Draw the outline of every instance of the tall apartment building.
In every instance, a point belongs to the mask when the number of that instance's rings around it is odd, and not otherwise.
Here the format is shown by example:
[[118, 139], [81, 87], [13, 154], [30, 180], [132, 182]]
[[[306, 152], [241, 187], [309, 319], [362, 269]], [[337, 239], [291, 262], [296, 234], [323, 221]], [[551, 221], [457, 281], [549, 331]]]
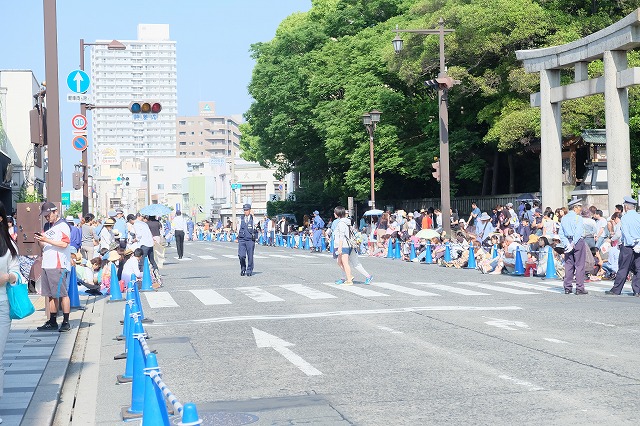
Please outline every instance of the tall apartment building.
[[[175, 157], [176, 137], [177, 91], [176, 42], [169, 40], [169, 24], [138, 24], [138, 40], [118, 40], [126, 46], [125, 50], [109, 50], [103, 45], [91, 46], [91, 86], [93, 101], [96, 107], [92, 112], [92, 175], [107, 177], [115, 172], [126, 158]], [[127, 108], [132, 101], [154, 101], [162, 104], [162, 110], [158, 115], [151, 114], [145, 119], [141, 116], [136, 118]], [[110, 192], [109, 179], [96, 179], [107, 188], [97, 188], [97, 194]], [[116, 201], [102, 200], [97, 205], [115, 205]]]
[[240, 132], [238, 127], [240, 116], [227, 116], [215, 115], [215, 102], [199, 102], [199, 116], [178, 117], [176, 123], [177, 136], [176, 155], [181, 158], [212, 157], [224, 157], [231, 156], [233, 151], [237, 152], [239, 148]]

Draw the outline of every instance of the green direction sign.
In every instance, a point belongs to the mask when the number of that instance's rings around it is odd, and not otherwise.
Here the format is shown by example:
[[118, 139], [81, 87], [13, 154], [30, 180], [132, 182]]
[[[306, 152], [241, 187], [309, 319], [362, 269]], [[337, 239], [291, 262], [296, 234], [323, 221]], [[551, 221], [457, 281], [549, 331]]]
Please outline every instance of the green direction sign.
[[71, 202], [71, 193], [69, 192], [62, 192], [61, 195], [61, 202], [63, 206], [70, 206]]

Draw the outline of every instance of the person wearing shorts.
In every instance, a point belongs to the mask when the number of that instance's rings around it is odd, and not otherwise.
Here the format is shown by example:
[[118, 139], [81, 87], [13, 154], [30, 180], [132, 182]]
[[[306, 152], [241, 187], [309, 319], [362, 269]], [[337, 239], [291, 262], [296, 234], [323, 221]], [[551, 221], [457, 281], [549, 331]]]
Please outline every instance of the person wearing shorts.
[[[36, 233], [34, 238], [41, 246], [43, 250], [41, 283], [42, 295], [48, 298], [50, 318], [43, 326], [37, 327], [37, 331], [56, 331], [65, 332], [70, 330], [69, 318], [70, 308], [70, 302], [67, 292], [67, 280], [70, 268], [70, 237], [71, 229], [66, 221], [62, 220], [55, 204], [46, 201], [41, 207], [41, 215], [47, 220], [42, 233]], [[62, 324], [58, 328], [57, 315], [60, 303], [64, 314]]]

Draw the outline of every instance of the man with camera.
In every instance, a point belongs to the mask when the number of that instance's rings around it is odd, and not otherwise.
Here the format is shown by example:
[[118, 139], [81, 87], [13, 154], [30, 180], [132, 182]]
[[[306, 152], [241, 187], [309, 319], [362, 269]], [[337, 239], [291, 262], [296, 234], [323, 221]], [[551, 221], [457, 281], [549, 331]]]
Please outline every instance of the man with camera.
[[254, 222], [254, 218], [251, 212], [251, 204], [244, 204], [243, 207], [244, 214], [240, 219], [238, 235], [238, 253], [241, 269], [240, 276], [251, 276], [253, 273], [253, 269], [254, 265], [253, 260], [257, 230]]

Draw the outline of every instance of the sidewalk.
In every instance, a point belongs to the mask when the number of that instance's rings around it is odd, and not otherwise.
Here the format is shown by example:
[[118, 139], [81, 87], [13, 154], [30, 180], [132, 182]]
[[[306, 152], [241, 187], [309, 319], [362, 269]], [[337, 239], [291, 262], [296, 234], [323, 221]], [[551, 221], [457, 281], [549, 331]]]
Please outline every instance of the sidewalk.
[[[3, 420], [3, 426], [32, 425], [49, 425], [53, 422], [64, 381], [85, 311], [72, 309], [70, 316], [71, 331], [66, 333], [52, 332], [40, 332], [35, 329], [45, 322], [44, 298], [40, 296], [30, 296], [37, 312], [22, 320], [13, 320], [3, 359], [5, 371], [4, 382], [4, 394], [0, 401], [0, 416]], [[95, 298], [81, 297], [81, 305], [90, 308]]]

